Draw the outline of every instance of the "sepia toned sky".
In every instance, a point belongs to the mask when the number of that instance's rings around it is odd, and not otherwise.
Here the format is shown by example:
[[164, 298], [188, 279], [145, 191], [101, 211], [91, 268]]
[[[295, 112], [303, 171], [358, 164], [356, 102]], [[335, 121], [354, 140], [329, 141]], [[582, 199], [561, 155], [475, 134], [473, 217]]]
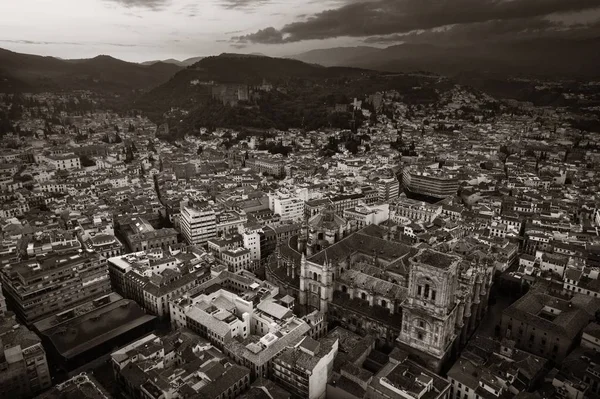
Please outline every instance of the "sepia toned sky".
[[402, 43], [417, 43], [449, 46], [494, 41], [512, 41], [535, 38], [565, 41], [600, 37], [600, 0], [194, 0], [2, 0], [0, 4], [0, 47], [19, 52], [55, 56], [63, 58], [90, 58], [102, 53], [130, 61], [141, 61], [172, 58], [180, 59], [230, 52], [257, 52], [269, 55], [290, 55], [317, 48], [366, 45], [382, 47]]

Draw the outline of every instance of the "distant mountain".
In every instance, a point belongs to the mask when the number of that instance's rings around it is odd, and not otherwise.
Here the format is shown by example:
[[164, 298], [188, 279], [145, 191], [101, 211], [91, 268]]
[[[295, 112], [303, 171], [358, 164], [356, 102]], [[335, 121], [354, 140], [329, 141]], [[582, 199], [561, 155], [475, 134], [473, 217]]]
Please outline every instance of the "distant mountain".
[[190, 66], [207, 57], [200, 56], [198, 57], [194, 57], [183, 60], [182, 63], [185, 67]]
[[326, 49], [318, 49], [291, 56], [290, 57], [307, 63], [311, 63], [326, 66], [343, 66], [347, 65], [357, 58], [364, 57], [380, 51], [381, 49], [373, 47], [363, 46], [357, 47], [342, 47]]
[[596, 77], [600, 75], [600, 54], [597, 50], [600, 46], [600, 38], [584, 40], [558, 40], [540, 39], [458, 46], [441, 46], [425, 44], [402, 44], [380, 49], [372, 47], [355, 47], [335, 48], [309, 51], [292, 57], [306, 62], [315, 63], [326, 66], [344, 66], [365, 68], [393, 72], [402, 72], [422, 70], [449, 75], [472, 72], [485, 72], [504, 75], [534, 75], [575, 77]]
[[98, 90], [106, 92], [121, 92], [135, 90], [149, 89], [166, 81], [182, 68], [178, 66], [160, 62], [147, 66], [127, 62], [103, 55], [90, 59], [62, 60], [57, 58], [18, 53], [0, 48], [0, 91], [29, 90], [33, 91], [50, 90]]
[[145, 66], [153, 65], [160, 62], [168, 64], [171, 64], [176, 65], [183, 68], [192, 65], [206, 57], [193, 57], [185, 60], [181, 61], [174, 59], [161, 60], [157, 60], [142, 62], [141, 65], [147, 65]]
[[168, 59], [166, 60], [157, 60], [142, 62], [141, 65], [149, 66], [161, 62], [163, 63], [176, 65], [181, 67], [185, 67], [186, 65], [181, 61], [174, 59]]

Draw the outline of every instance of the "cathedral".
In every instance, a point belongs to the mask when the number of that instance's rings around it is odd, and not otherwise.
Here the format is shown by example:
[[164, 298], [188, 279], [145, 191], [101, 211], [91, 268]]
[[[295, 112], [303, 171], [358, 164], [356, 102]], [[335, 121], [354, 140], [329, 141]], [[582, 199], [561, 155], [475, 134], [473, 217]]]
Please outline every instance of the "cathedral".
[[301, 234], [279, 245], [267, 266], [267, 279], [279, 287], [281, 292], [295, 297], [299, 311], [320, 310], [328, 322], [345, 327], [360, 334], [373, 336], [380, 347], [400, 347], [414, 359], [436, 373], [445, 366], [447, 360], [463, 347], [485, 312], [494, 270], [493, 261], [487, 253], [476, 251], [467, 255], [461, 255], [448, 246], [442, 248], [414, 247], [392, 240], [387, 229], [372, 224], [357, 231], [331, 209], [326, 209], [305, 222]]

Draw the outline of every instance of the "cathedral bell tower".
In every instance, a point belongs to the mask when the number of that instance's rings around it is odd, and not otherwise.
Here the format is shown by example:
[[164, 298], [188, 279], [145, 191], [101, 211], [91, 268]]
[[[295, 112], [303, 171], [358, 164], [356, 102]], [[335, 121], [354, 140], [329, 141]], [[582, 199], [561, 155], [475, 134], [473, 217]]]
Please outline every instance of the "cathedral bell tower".
[[443, 253], [429, 249], [421, 249], [417, 255], [410, 259], [410, 268], [407, 297], [402, 304], [402, 329], [397, 341], [399, 345], [427, 365], [430, 370], [437, 372], [449, 354], [456, 335], [455, 327], [457, 314], [456, 293], [458, 286], [457, 274], [460, 257]]

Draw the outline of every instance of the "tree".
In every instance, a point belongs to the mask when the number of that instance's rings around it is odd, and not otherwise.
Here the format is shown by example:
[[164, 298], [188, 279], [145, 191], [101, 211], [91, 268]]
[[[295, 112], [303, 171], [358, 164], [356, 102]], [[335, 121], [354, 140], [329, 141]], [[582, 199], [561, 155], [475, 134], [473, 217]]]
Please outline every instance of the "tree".
[[24, 174], [16, 176], [14, 178], [15, 181], [23, 182], [22, 183], [28, 182], [33, 180], [33, 177], [29, 174]]
[[82, 167], [86, 167], [95, 166], [96, 164], [93, 159], [90, 158], [86, 155], [81, 155], [80, 158], [81, 165]]
[[377, 114], [375, 110], [373, 110], [370, 115], [370, 121], [372, 124], [376, 124], [377, 122]]

